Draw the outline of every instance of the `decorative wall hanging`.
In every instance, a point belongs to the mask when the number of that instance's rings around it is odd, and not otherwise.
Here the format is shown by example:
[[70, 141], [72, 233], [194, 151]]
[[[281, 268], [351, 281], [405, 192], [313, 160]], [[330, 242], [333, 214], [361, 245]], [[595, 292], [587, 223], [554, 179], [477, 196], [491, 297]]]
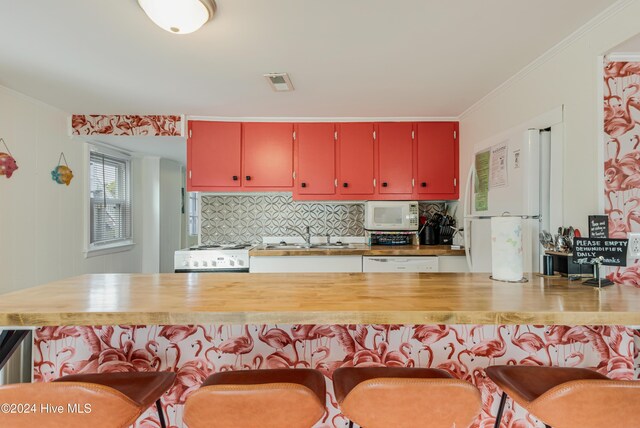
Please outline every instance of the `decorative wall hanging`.
[[[58, 165], [51, 171], [52, 180], [60, 184], [65, 184], [68, 186], [74, 176], [72, 171], [69, 167], [65, 156], [63, 152], [60, 153]], [[60, 164], [64, 159], [64, 165]]]
[[0, 152], [0, 175], [5, 175], [7, 179], [12, 176], [13, 172], [18, 169], [18, 166], [15, 159], [12, 155], [9, 149], [4, 140], [0, 137], [0, 141], [4, 146], [7, 152]]
[[182, 132], [182, 118], [178, 115], [88, 115], [74, 114], [71, 118], [72, 135], [84, 136], [99, 135], [128, 136], [181, 136]]

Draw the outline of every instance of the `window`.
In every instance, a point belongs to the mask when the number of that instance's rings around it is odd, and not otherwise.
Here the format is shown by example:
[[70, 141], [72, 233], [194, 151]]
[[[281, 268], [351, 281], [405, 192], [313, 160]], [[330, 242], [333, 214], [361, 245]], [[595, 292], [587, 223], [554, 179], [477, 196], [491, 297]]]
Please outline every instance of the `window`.
[[193, 236], [197, 236], [199, 233], [199, 220], [198, 197], [198, 193], [194, 192], [190, 192], [188, 198], [188, 212], [189, 218], [188, 227], [189, 235]]
[[89, 251], [93, 250], [131, 244], [131, 216], [130, 175], [130, 160], [126, 155], [108, 154], [96, 151], [90, 151], [90, 164], [89, 183], [90, 187], [89, 232]]

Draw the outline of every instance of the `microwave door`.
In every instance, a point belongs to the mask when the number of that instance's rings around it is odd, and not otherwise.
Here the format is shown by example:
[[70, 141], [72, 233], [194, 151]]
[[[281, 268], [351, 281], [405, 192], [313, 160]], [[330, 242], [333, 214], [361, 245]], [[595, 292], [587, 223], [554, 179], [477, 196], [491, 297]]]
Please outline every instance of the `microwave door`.
[[399, 206], [394, 207], [378, 207], [374, 208], [374, 223], [377, 227], [386, 228], [395, 228], [402, 227], [404, 223], [403, 218], [403, 209]]

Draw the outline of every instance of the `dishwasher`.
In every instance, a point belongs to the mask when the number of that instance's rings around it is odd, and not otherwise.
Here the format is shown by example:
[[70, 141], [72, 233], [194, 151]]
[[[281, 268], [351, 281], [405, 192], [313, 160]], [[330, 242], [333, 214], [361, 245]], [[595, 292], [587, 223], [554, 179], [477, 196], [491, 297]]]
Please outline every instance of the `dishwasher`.
[[383, 257], [365, 256], [363, 259], [363, 272], [439, 272], [438, 256], [387, 256]]

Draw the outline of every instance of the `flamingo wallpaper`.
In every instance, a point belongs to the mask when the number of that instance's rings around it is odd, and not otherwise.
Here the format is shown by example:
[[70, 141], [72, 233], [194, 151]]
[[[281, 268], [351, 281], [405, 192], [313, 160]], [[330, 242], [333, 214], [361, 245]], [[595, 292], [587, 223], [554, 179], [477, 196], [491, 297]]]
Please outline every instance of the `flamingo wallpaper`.
[[[327, 382], [326, 414], [314, 428], [331, 428], [346, 427], [347, 422], [340, 413], [331, 388], [331, 377], [336, 368], [346, 366], [383, 366], [438, 367], [477, 386], [482, 394], [484, 405], [481, 414], [472, 426], [476, 428], [493, 427], [500, 391], [485, 375], [484, 368], [492, 364], [521, 364], [589, 367], [615, 379], [634, 379], [634, 332], [628, 328], [616, 326], [517, 326], [365, 325], [187, 325], [182, 326], [115, 326], [45, 327], [37, 330], [34, 339], [34, 381], [48, 381], [64, 375], [76, 373], [131, 371], [174, 371], [177, 375], [177, 381], [164, 397], [163, 402], [171, 427], [182, 427], [183, 406], [190, 393], [197, 389], [207, 376], [218, 371], [263, 368], [289, 368], [312, 367], [324, 372]], [[532, 416], [509, 402], [503, 421], [503, 428], [531, 428], [544, 426]], [[159, 428], [157, 415], [151, 408], [135, 423], [134, 428]]]
[[[640, 232], [640, 62], [608, 62], [604, 69], [604, 149], [605, 153], [604, 174], [605, 212], [609, 218], [609, 237], [625, 239], [628, 232]], [[640, 265], [638, 259], [634, 263], [625, 268], [610, 269], [607, 277], [615, 282], [640, 286]]]
[[135, 115], [82, 115], [74, 114], [71, 118], [72, 135], [82, 136], [95, 135], [136, 136], [180, 136], [182, 131], [182, 121], [181, 116], [175, 115], [149, 115], [145, 116]]

